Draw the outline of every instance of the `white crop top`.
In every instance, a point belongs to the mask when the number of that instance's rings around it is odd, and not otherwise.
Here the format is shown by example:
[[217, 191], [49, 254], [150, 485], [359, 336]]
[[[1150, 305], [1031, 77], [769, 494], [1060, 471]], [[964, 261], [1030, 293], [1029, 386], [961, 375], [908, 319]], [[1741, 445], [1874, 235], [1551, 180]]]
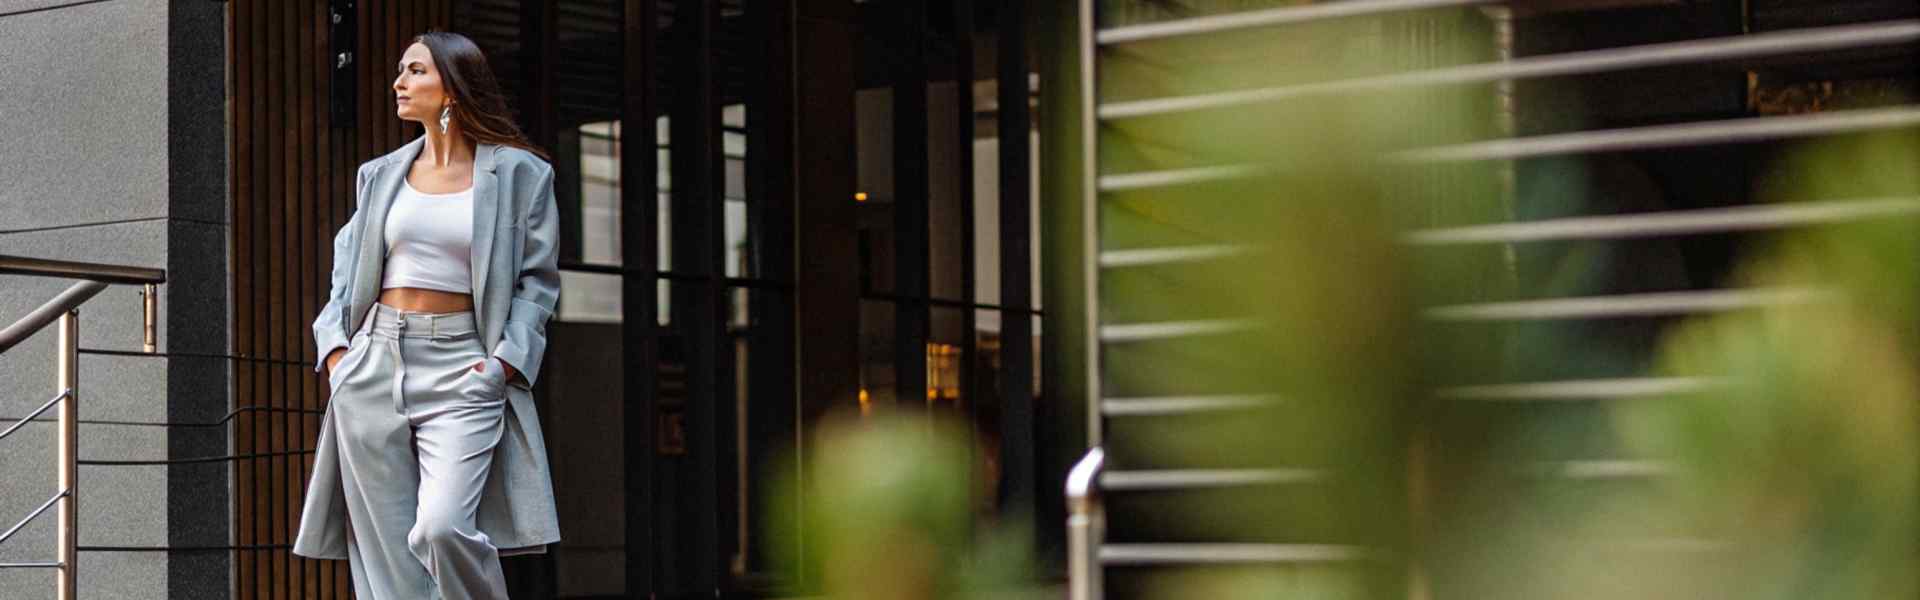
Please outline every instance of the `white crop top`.
[[383, 232], [388, 251], [383, 271], [382, 289], [400, 287], [422, 288], [459, 293], [471, 293], [471, 249], [473, 224], [472, 189], [447, 194], [426, 194], [415, 189], [403, 179], [403, 185], [389, 211]]

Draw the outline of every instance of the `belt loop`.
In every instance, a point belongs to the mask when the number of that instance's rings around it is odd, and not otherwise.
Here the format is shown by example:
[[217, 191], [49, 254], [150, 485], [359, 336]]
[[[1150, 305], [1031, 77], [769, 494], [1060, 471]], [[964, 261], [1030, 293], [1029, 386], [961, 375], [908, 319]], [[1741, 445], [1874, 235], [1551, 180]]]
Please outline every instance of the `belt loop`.
[[393, 407], [396, 413], [406, 415], [406, 408], [403, 392], [404, 388], [403, 384], [406, 368], [403, 356], [400, 336], [384, 340], [384, 344], [389, 352], [393, 363], [394, 373], [390, 390]]

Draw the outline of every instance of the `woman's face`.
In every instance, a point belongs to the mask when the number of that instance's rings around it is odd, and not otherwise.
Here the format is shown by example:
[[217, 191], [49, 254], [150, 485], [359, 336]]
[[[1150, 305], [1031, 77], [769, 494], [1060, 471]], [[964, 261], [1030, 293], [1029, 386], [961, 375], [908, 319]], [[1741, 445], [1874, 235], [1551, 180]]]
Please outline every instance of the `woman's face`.
[[414, 43], [405, 52], [397, 65], [398, 74], [392, 85], [396, 95], [396, 114], [399, 118], [424, 123], [436, 123], [444, 106], [452, 102], [444, 87], [442, 79], [433, 62], [430, 50], [423, 43]]

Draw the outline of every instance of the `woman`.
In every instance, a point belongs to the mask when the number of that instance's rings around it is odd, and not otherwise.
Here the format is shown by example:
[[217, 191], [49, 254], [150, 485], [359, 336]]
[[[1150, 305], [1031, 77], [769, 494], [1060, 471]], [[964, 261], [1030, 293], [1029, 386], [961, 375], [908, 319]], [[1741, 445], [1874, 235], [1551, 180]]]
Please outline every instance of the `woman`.
[[511, 121], [497, 82], [473, 41], [458, 34], [434, 32], [416, 36], [396, 67], [396, 115], [423, 124], [426, 135], [359, 168], [355, 213], [335, 238], [330, 297], [313, 324], [315, 343], [331, 388], [294, 552], [310, 558], [348, 559], [357, 596], [363, 600], [506, 599], [499, 556], [542, 551], [559, 537], [545, 450], [530, 392], [545, 350], [545, 328], [558, 297], [557, 226], [550, 166]]

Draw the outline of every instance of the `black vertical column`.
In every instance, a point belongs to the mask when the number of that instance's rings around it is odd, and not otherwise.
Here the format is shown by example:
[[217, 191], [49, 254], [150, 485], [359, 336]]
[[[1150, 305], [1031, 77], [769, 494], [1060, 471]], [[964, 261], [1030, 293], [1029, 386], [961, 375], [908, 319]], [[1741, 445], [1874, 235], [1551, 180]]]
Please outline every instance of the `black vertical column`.
[[526, 1], [521, 3], [521, 25], [518, 34], [521, 44], [520, 57], [522, 88], [526, 92], [518, 101], [523, 127], [532, 142], [542, 148], [551, 149], [556, 145], [557, 137], [555, 98], [553, 75], [558, 57], [557, 2]]
[[[855, 92], [856, 20], [853, 0], [789, 0], [795, 14], [791, 63], [794, 77], [794, 142], [792, 167], [795, 238], [800, 273], [794, 282], [796, 366], [802, 455], [814, 447], [806, 426], [835, 408], [854, 406], [859, 388], [858, 330], [860, 297], [858, 233], [855, 194]], [[773, 532], [777, 542], [795, 550], [809, 532], [804, 522], [798, 531]], [[804, 588], [810, 588], [818, 573], [806, 571], [790, 574]], [[790, 467], [804, 470], [804, 460]], [[781, 509], [798, 511], [801, 507], [790, 505]]]
[[1032, 516], [1036, 511], [1036, 477], [1034, 467], [1034, 434], [1032, 325], [1031, 164], [1029, 96], [1026, 33], [1026, 0], [999, 0], [996, 23], [998, 96], [999, 220], [1001, 249], [1002, 367], [1000, 384], [1001, 420], [1002, 507], [1010, 515]]
[[781, 284], [754, 289], [749, 297], [751, 320], [747, 417], [746, 488], [735, 493], [745, 494], [747, 547], [731, 549], [743, 557], [748, 576], [763, 573], [780, 553], [777, 545], [796, 543], [792, 537], [769, 531], [766, 525], [780, 508], [773, 495], [780, 468], [794, 447], [799, 425], [796, 417], [795, 292], [796, 273], [795, 88], [795, 9], [788, 1], [752, 3], [747, 9], [749, 53], [742, 59], [762, 70], [747, 79], [746, 94], [748, 135], [746, 172], [751, 276]]
[[[166, 263], [168, 283], [159, 289], [166, 311], [162, 352], [216, 356], [233, 353], [233, 320], [225, 310], [188, 310], [192, 306], [227, 307], [242, 290], [231, 287], [230, 270], [240, 263], [227, 239], [236, 233], [228, 200], [245, 198], [229, 185], [228, 100], [244, 102], [239, 90], [230, 90], [229, 25], [235, 26], [225, 3], [174, 3], [167, 5], [167, 182]], [[181, 547], [226, 545], [238, 538], [228, 508], [236, 496], [228, 475], [239, 468], [190, 467], [166, 469], [167, 545]], [[166, 420], [172, 423], [201, 423], [221, 420], [234, 400], [235, 364], [224, 360], [176, 357], [164, 359]], [[164, 592], [157, 581], [152, 592], [174, 598], [207, 597], [231, 593], [239, 553], [217, 552], [169, 553]], [[166, 437], [168, 459], [230, 454], [227, 428], [172, 428]], [[95, 306], [132, 301], [128, 299], [96, 301]], [[17, 445], [31, 442], [13, 441], [7, 452], [19, 452]], [[17, 351], [6, 360], [25, 361]], [[296, 422], [318, 422], [310, 415]]]
[[978, 404], [973, 381], [977, 359], [977, 311], [970, 306], [976, 303], [976, 210], [974, 176], [975, 111], [973, 106], [974, 58], [973, 39], [975, 4], [974, 0], [953, 0], [953, 72], [955, 112], [949, 118], [956, 119], [955, 158], [957, 176], [955, 193], [962, 208], [959, 212], [960, 240], [961, 301], [968, 307], [961, 310], [961, 359], [957, 365], [960, 397], [971, 414], [969, 419], [977, 421]]
[[670, 36], [673, 76], [667, 84], [670, 90], [671, 199], [673, 266], [671, 297], [672, 328], [685, 374], [685, 454], [670, 458], [662, 489], [671, 499], [670, 507], [656, 512], [661, 528], [672, 533], [654, 539], [661, 567], [659, 587], [662, 594], [713, 594], [726, 559], [719, 550], [718, 535], [719, 418], [717, 352], [722, 336], [723, 212], [721, 171], [720, 116], [715, 96], [714, 33], [718, 0], [690, 0], [676, 3]]
[[930, 267], [928, 207], [929, 191], [926, 38], [928, 34], [926, 0], [897, 0], [892, 8], [895, 19], [891, 46], [894, 53], [893, 85], [894, 157], [894, 217], [896, 321], [895, 372], [897, 399], [904, 406], [924, 407], [926, 403], [926, 350], [930, 327], [928, 271]]
[[[531, 142], [554, 157], [556, 203], [561, 231], [579, 232], [578, 167], [558, 159], [566, 154], [560, 151], [554, 75], [558, 61], [558, 13], [554, 2], [522, 2], [519, 7], [520, 25], [517, 35], [520, 43], [520, 96], [517, 103], [520, 123]], [[512, 558], [503, 563], [509, 593], [516, 597], [550, 597], [557, 588], [555, 555], [550, 553]], [[561, 256], [562, 260], [578, 258], [578, 238], [562, 239]], [[403, 11], [418, 8], [414, 3], [391, 3]], [[537, 402], [550, 403], [556, 399], [540, 396]], [[412, 35], [403, 29], [399, 34]]]
[[657, 0], [625, 0], [622, 36], [624, 64], [622, 94], [619, 167], [620, 171], [622, 262], [627, 270], [622, 279], [622, 315], [623, 381], [625, 393], [623, 440], [625, 504], [625, 577], [627, 598], [648, 597], [654, 590], [654, 457], [658, 351], [657, 321], [658, 243], [656, 116], [659, 112], [654, 86], [658, 7]]
[[1031, 2], [1035, 69], [1040, 74], [1038, 129], [1042, 140], [1037, 148], [1047, 172], [1062, 175], [1041, 178], [1040, 205], [1040, 287], [1045, 308], [1039, 356], [1043, 387], [1039, 401], [1033, 405], [1035, 426], [1045, 430], [1034, 438], [1046, 443], [1035, 448], [1036, 478], [1047, 486], [1036, 490], [1043, 556], [1063, 556], [1063, 529], [1052, 525], [1065, 522], [1063, 482], [1069, 469], [1090, 444], [1089, 416], [1096, 407], [1088, 386], [1087, 343], [1090, 337], [1085, 317], [1097, 290], [1086, 289], [1082, 268], [1085, 258], [1081, 178], [1064, 174], [1079, 173], [1090, 150], [1082, 141], [1079, 69], [1079, 27], [1078, 2]]

